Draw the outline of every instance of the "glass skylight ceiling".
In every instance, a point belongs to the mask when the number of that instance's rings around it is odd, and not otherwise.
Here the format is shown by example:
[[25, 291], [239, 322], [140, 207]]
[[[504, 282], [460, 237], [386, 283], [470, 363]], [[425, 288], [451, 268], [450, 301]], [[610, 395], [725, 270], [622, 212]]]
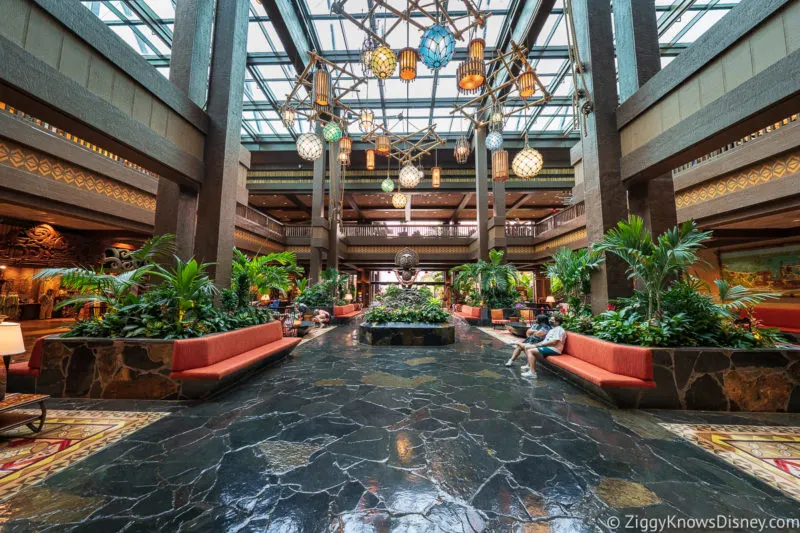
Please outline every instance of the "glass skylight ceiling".
[[[451, 114], [453, 103], [471, 98], [457, 93], [455, 77], [457, 60], [435, 74], [419, 63], [417, 78], [409, 87], [396, 76], [382, 83], [374, 79], [345, 102], [356, 109], [367, 105], [374, 110], [376, 118], [398, 134], [421, 129], [432, 121], [441, 137], [453, 138], [470, 130], [470, 122]], [[277, 111], [288, 93], [297, 74], [262, 7], [257, 0], [250, 0], [250, 16], [248, 36], [248, 66], [246, 76], [242, 142], [292, 141], [306, 123], [290, 131], [282, 125]], [[556, 137], [572, 134], [571, 83], [567, 58], [567, 42], [562, 0], [558, 0], [528, 56], [553, 98], [549, 104], [529, 110], [527, 117], [511, 117], [505, 128], [506, 135], [519, 136], [527, 128], [531, 138]], [[125, 0], [87, 1], [82, 3], [164, 75], [168, 77], [175, 0]], [[666, 64], [727, 13], [740, 0], [656, 0], [662, 56], [662, 64]], [[308, 40], [320, 48], [322, 55], [360, 74], [359, 51], [365, 36], [361, 29], [330, 11], [331, 0], [297, 0], [304, 16], [314, 29]], [[506, 29], [509, 7], [515, 0], [479, 0], [480, 9], [492, 13], [480, 35], [486, 42], [487, 58], [492, 57]], [[406, 30], [403, 24], [390, 34], [387, 40], [395, 50], [406, 47]], [[345, 9], [358, 18], [367, 11], [367, 0], [346, 0]], [[377, 28], [391, 25], [397, 17], [378, 8], [376, 19]], [[409, 41], [412, 47], [418, 46], [421, 31], [412, 26], [409, 32]], [[405, 9], [405, 0], [394, 0], [392, 4], [399, 9]], [[457, 41], [457, 52], [466, 50], [466, 41]], [[427, 19], [419, 18], [422, 25], [428, 25]]]

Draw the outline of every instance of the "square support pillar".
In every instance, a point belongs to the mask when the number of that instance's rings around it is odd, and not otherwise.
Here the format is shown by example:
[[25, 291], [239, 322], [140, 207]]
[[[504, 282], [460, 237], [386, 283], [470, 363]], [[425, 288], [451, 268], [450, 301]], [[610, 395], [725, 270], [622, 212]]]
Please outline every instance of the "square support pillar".
[[[176, 5], [173, 39], [173, 52], [171, 56], [169, 76], [171, 82], [184, 92], [196, 104], [201, 107], [205, 106], [208, 83], [208, 70], [214, 12], [213, 3], [202, 0], [184, 0]], [[154, 230], [154, 235], [175, 234], [176, 255], [186, 260], [193, 255], [196, 224], [198, 194], [196, 190], [183, 187], [161, 176], [158, 184]]]
[[[616, 117], [618, 102], [616, 73], [610, 2], [591, 0], [573, 0], [572, 4], [577, 44], [586, 68], [585, 78], [593, 109], [585, 118], [585, 129], [582, 133], [582, 165], [584, 184], [588, 242], [593, 243], [601, 239], [606, 231], [627, 215], [627, 195], [620, 176], [621, 149]], [[632, 294], [632, 285], [627, 278], [623, 262], [609, 254], [603, 265], [592, 277], [591, 305], [595, 314], [604, 311], [609, 300]]]
[[488, 186], [487, 163], [487, 150], [485, 144], [486, 131], [484, 127], [475, 128], [474, 137], [474, 148], [476, 183], [476, 203], [478, 246], [478, 259], [488, 260], [489, 243], [488, 224]]
[[327, 268], [338, 269], [339, 220], [342, 208], [340, 195], [341, 177], [341, 165], [338, 160], [339, 154], [339, 147], [338, 143], [329, 143], [328, 148], [329, 183], [328, 198], [328, 218], [329, 216]]
[[505, 232], [506, 214], [506, 195], [505, 182], [499, 181], [492, 181], [493, 195], [493, 215], [488, 224], [489, 248], [505, 251], [507, 245]]
[[230, 287], [236, 213], [236, 201], [241, 137], [243, 93], [244, 88], [249, 0], [233, 0], [217, 3], [216, 10], [208, 103], [209, 129], [205, 145], [205, 175], [198, 202], [198, 221], [195, 242], [195, 254], [200, 261], [214, 263], [212, 278], [220, 288]]

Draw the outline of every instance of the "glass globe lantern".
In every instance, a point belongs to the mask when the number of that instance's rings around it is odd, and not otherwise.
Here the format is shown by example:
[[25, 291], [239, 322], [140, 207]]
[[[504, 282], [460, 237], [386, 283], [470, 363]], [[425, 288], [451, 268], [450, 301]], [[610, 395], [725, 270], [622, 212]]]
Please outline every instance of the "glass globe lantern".
[[517, 78], [517, 86], [520, 97], [527, 98], [533, 95], [536, 89], [535, 74], [530, 66]]
[[531, 179], [537, 175], [541, 171], [543, 164], [543, 159], [541, 153], [534, 149], [528, 146], [526, 137], [525, 147], [516, 155], [512, 163], [512, 169], [515, 175], [522, 179]]
[[431, 170], [432, 188], [439, 188], [441, 181], [441, 168], [437, 166], [432, 168]]
[[433, 70], [437, 70], [446, 66], [453, 57], [455, 49], [455, 38], [452, 32], [445, 26], [438, 24], [434, 24], [427, 29], [423, 34], [420, 41], [419, 52], [422, 62], [429, 68]]
[[360, 54], [360, 62], [362, 71], [365, 76], [368, 76], [371, 72], [371, 64], [372, 56], [377, 46], [376, 40], [372, 36], [367, 36], [363, 42]]
[[375, 150], [371, 148], [366, 150], [366, 168], [371, 171], [375, 169]]
[[331, 143], [339, 141], [342, 136], [342, 131], [338, 124], [334, 122], [329, 122], [323, 129], [323, 136], [325, 140]]
[[371, 132], [374, 128], [374, 112], [369, 109], [363, 109], [360, 114], [359, 119], [359, 127], [362, 132], [367, 133]]
[[298, 154], [302, 159], [309, 161], [314, 161], [320, 158], [324, 150], [322, 140], [314, 133], [308, 132], [300, 135], [297, 140], [296, 147]]
[[408, 47], [401, 50], [399, 54], [399, 61], [400, 69], [399, 73], [400, 77], [404, 82], [409, 83], [417, 77], [417, 68], [418, 54], [415, 49]]
[[400, 192], [396, 192], [392, 197], [392, 206], [398, 209], [401, 209], [405, 208], [408, 200], [405, 194]]
[[388, 193], [389, 193], [393, 192], [395, 187], [392, 179], [387, 177], [381, 184], [381, 188], [383, 192]]
[[493, 181], [504, 182], [508, 180], [509, 176], [508, 156], [508, 152], [502, 149], [499, 149], [492, 153], [492, 167]]
[[420, 183], [420, 174], [418, 169], [408, 162], [401, 170], [399, 174], [398, 180], [401, 186], [407, 188], [414, 188]]
[[371, 62], [372, 73], [379, 79], [384, 80], [388, 79], [393, 73], [397, 64], [397, 59], [395, 54], [389, 47], [381, 45], [373, 51]]
[[486, 137], [485, 142], [486, 148], [493, 152], [501, 148], [503, 142], [503, 138], [502, 134], [498, 131], [491, 131]]
[[461, 136], [456, 142], [454, 150], [454, 156], [456, 160], [459, 164], [463, 164], [467, 162], [470, 152], [469, 144], [466, 137]]
[[281, 109], [281, 120], [283, 124], [286, 128], [290, 128], [294, 125], [296, 118], [296, 110], [293, 106], [289, 105], [284, 105]]

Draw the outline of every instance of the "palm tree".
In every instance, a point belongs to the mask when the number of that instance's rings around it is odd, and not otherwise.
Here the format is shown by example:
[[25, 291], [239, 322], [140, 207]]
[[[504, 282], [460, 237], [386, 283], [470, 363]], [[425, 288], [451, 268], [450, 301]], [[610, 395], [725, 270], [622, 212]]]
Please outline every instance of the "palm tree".
[[752, 307], [766, 300], [779, 298], [781, 294], [754, 291], [741, 285], [731, 285], [727, 280], [717, 279], [714, 283], [716, 290], [713, 295], [718, 304], [728, 316], [744, 309], [750, 316]]
[[175, 255], [175, 267], [168, 269], [160, 265], [154, 265], [150, 275], [160, 278], [163, 282], [161, 288], [168, 292], [170, 302], [175, 302], [177, 310], [176, 323], [180, 325], [186, 312], [199, 304], [209, 302], [218, 291], [216, 287], [207, 274], [207, 270], [211, 263], [204, 263], [200, 264], [194, 259], [184, 261]]
[[587, 295], [591, 292], [591, 275], [602, 263], [604, 259], [601, 254], [594, 250], [584, 249], [572, 250], [563, 246], [552, 255], [553, 263], [546, 265], [546, 274], [550, 280], [553, 291], [564, 295], [568, 301], [577, 300], [585, 304]]
[[711, 232], [699, 230], [695, 222], [691, 220], [664, 232], [654, 241], [651, 234], [646, 228], [641, 217], [630, 215], [627, 221], [620, 221], [615, 228], [610, 229], [595, 246], [596, 251], [612, 253], [624, 261], [627, 265], [628, 277], [640, 283], [648, 297], [648, 320], [654, 319], [661, 312], [661, 298], [669, 282], [676, 277], [683, 276], [689, 266], [698, 261], [698, 251], [711, 236]]
[[174, 235], [166, 234], [154, 237], [146, 242], [138, 249], [130, 254], [135, 261], [145, 262], [142, 266], [114, 275], [105, 273], [101, 267], [96, 269], [82, 266], [74, 267], [44, 269], [35, 275], [33, 279], [45, 279], [60, 278], [60, 285], [67, 290], [79, 292], [77, 296], [64, 300], [58, 304], [58, 308], [70, 305], [81, 305], [91, 301], [98, 301], [107, 305], [108, 312], [113, 314], [121, 307], [133, 302], [144, 278], [153, 271], [156, 260], [166, 253], [174, 249]]
[[263, 255], [257, 255], [251, 258], [234, 247], [233, 274], [233, 284], [238, 286], [238, 280], [242, 279], [245, 273], [251, 289], [259, 294], [268, 294], [274, 289], [284, 294], [288, 291], [290, 284], [290, 274], [300, 274], [304, 270], [296, 264], [296, 254], [292, 251], [288, 251]]
[[450, 271], [456, 273], [454, 284], [458, 292], [464, 292], [476, 287], [482, 298], [495, 297], [509, 293], [517, 284], [519, 273], [514, 265], [503, 262], [504, 252], [494, 249], [489, 252], [489, 261], [479, 260], [475, 263], [466, 264], [455, 267]]

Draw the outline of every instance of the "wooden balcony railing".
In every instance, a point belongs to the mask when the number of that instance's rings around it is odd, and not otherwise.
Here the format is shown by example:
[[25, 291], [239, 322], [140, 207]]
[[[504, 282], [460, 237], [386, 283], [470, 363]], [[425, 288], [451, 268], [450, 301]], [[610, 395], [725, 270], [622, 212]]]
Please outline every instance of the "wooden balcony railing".
[[476, 231], [476, 227], [472, 226], [458, 225], [402, 225], [394, 226], [372, 225], [344, 225], [342, 235], [344, 237], [362, 237], [387, 239], [406, 237], [435, 238], [468, 238], [473, 236]]
[[539, 222], [535, 226], [535, 231], [534, 236], [538, 236], [574, 220], [585, 214], [585, 203], [578, 203], [567, 208]]
[[237, 204], [236, 209], [237, 215], [246, 219], [263, 227], [267, 237], [272, 238], [279, 241], [283, 241], [285, 227], [283, 224], [259, 211], [243, 204]]
[[312, 234], [312, 227], [308, 225], [288, 225], [284, 227], [285, 229], [285, 236], [288, 238], [310, 238]]
[[505, 228], [505, 233], [506, 237], [515, 238], [531, 238], [535, 237], [535, 226], [531, 224], [525, 225], [513, 225], [507, 222]]

